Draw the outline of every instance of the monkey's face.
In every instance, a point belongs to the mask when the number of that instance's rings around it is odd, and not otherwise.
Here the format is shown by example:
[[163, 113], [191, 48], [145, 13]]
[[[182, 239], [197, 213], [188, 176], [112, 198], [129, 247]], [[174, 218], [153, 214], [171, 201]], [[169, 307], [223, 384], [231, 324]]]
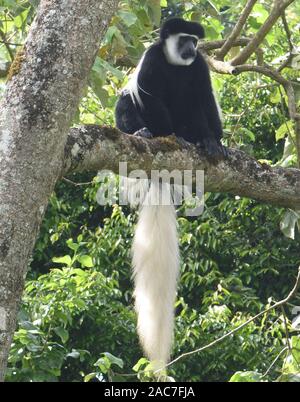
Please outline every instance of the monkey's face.
[[198, 37], [194, 35], [190, 35], [182, 33], [177, 33], [179, 34], [174, 34], [165, 39], [164, 50], [167, 60], [170, 64], [177, 65], [187, 66], [193, 63], [196, 57], [197, 53], [197, 49]]

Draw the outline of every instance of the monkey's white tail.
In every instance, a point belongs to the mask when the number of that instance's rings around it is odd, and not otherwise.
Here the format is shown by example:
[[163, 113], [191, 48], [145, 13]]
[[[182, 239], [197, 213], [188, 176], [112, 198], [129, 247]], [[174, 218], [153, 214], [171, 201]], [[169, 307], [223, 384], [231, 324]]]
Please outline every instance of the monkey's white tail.
[[156, 187], [151, 185], [146, 197], [144, 204], [141, 208], [133, 244], [133, 263], [135, 287], [135, 305], [138, 316], [138, 332], [144, 349], [150, 360], [159, 361], [166, 365], [169, 358], [173, 336], [174, 306], [177, 279], [179, 268], [179, 257], [176, 214], [175, 207], [171, 205], [151, 205], [149, 199], [154, 192], [161, 191]]

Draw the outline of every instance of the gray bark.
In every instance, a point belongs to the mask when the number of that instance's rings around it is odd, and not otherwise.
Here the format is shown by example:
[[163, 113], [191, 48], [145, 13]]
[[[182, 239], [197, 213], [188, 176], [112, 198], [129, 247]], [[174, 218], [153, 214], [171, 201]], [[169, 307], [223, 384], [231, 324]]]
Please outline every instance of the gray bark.
[[300, 209], [300, 170], [292, 169], [271, 168], [254, 160], [238, 150], [230, 150], [228, 160], [213, 164], [193, 146], [181, 147], [174, 138], [162, 138], [149, 141], [122, 134], [115, 129], [90, 126], [73, 129], [67, 134], [78, 102], [101, 38], [118, 4], [118, 0], [42, 0], [38, 12], [23, 50], [19, 53], [11, 67], [10, 79], [3, 102], [0, 107], [0, 322], [0, 381], [3, 381], [8, 353], [15, 325], [18, 306], [22, 292], [29, 258], [51, 193], [57, 180], [64, 175], [78, 171], [108, 169], [118, 172], [118, 161], [128, 161], [129, 169], [142, 168], [149, 173], [151, 169], [205, 169], [205, 186], [208, 191], [228, 192], [295, 209]]
[[61, 171], [64, 149], [68, 131], [83, 89], [102, 37], [118, 4], [118, 0], [42, 0], [23, 50], [16, 58], [12, 68], [13, 76], [8, 84], [4, 99], [0, 107], [0, 299], [0, 381], [3, 381], [9, 348], [15, 327], [18, 304], [22, 293], [28, 262], [48, 200]]
[[66, 146], [64, 164], [62, 175], [66, 175], [73, 172], [96, 171], [103, 169], [109, 169], [118, 174], [119, 169], [119, 161], [128, 161], [128, 172], [135, 169], [144, 169], [149, 176], [151, 169], [186, 170], [205, 170], [205, 191], [218, 192], [226, 192], [236, 195], [244, 196], [277, 206], [290, 208], [296, 210], [300, 210], [300, 170], [293, 168], [273, 168], [266, 164], [262, 164], [238, 149], [229, 149], [229, 156], [227, 160], [216, 163], [211, 161], [193, 145], [188, 145], [183, 148], [173, 136], [148, 140], [124, 134], [113, 128], [90, 125], [71, 129]]

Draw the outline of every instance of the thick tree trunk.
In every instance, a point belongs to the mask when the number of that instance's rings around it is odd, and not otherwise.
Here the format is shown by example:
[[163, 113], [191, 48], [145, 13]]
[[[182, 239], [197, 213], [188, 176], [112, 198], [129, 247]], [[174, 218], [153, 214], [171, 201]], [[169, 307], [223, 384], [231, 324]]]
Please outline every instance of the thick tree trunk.
[[62, 165], [64, 148], [69, 127], [101, 39], [118, 4], [118, 0], [42, 0], [24, 48], [16, 57], [12, 70], [14, 74], [7, 86], [6, 94], [0, 108], [0, 300], [0, 381], [3, 381], [8, 354], [15, 325], [18, 306], [22, 292], [29, 259], [49, 197], [60, 174]]

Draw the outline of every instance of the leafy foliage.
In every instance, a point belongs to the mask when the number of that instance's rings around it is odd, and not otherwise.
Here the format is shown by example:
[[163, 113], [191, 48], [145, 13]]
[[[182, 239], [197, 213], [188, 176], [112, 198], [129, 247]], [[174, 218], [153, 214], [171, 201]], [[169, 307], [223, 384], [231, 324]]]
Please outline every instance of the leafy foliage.
[[[96, 193], [101, 185], [95, 173], [69, 177], [73, 182], [87, 183], [76, 187], [69, 180], [59, 183], [50, 201], [33, 257], [9, 360], [8, 381], [63, 381], [150, 380], [151, 376], [142, 371], [150, 367], [138, 344], [133, 307], [130, 262], [130, 250], [136, 213], [116, 205], [101, 207], [96, 203]], [[274, 301], [286, 296], [294, 283], [296, 267], [299, 263], [299, 213], [260, 204], [252, 200], [220, 194], [207, 194], [205, 213], [201, 217], [188, 220], [179, 214], [180, 242], [182, 257], [180, 286], [176, 303], [176, 336], [174, 350], [175, 356], [208, 344], [266, 308]], [[180, 16], [203, 23], [208, 40], [221, 39], [231, 31], [246, 1], [234, 2], [227, 0], [202, 1], [148, 0], [125, 0], [114, 17], [99, 50], [89, 78], [89, 83], [73, 123], [114, 124], [113, 111], [118, 92], [125, 83], [142, 52], [157, 38], [160, 22], [169, 16]], [[215, 346], [180, 360], [170, 367], [168, 374], [177, 380], [196, 381], [299, 381], [299, 325], [292, 325], [292, 310], [285, 313], [274, 311], [253, 322]], [[287, 112], [287, 98], [275, 82], [254, 72], [234, 77], [213, 75], [213, 83], [219, 95], [224, 116], [225, 140], [227, 145], [239, 147], [255, 157], [271, 164], [293, 166], [296, 162], [293, 127]], [[0, 43], [0, 69], [5, 68], [24, 41], [39, 1], [0, 0], [0, 29], [4, 36]], [[280, 19], [264, 42], [264, 60], [278, 67], [290, 52], [283, 25]], [[273, 2], [264, 0], [256, 4], [243, 33], [246, 37], [252, 37], [268, 15]], [[294, 43], [300, 40], [296, 17], [300, 12], [299, 3], [288, 9], [287, 16]], [[285, 69], [285, 75], [296, 82], [299, 66], [295, 64]], [[6, 84], [0, 78], [0, 95]], [[229, 56], [238, 50], [234, 48]]]

